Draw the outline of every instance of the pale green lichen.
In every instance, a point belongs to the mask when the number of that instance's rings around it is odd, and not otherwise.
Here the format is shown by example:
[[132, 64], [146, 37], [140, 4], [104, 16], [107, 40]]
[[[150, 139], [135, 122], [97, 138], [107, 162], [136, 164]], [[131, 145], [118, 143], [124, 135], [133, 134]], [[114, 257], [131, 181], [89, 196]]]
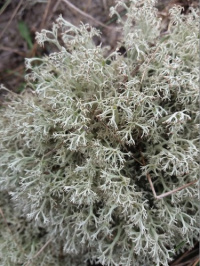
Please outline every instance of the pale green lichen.
[[[92, 38], [100, 33], [87, 25], [76, 27], [59, 17], [51, 32], [44, 30], [37, 34], [38, 43], [42, 45], [47, 41], [55, 45], [58, 51], [39, 59], [35, 58], [25, 60], [27, 68], [31, 70], [27, 77], [27, 90], [20, 95], [8, 94], [5, 108], [1, 108], [0, 133], [1, 176], [0, 181], [2, 206], [1, 215], [5, 217], [0, 224], [0, 257], [1, 265], [25, 265], [30, 262], [34, 265], [85, 265], [88, 260], [98, 261], [103, 265], [167, 265], [174, 255], [176, 247], [181, 243], [181, 249], [192, 247], [194, 239], [198, 239], [199, 216], [198, 209], [198, 191], [196, 183], [159, 200], [154, 198], [147, 176], [149, 174], [158, 195], [172, 190], [198, 179], [199, 170], [198, 151], [199, 96], [198, 89], [198, 46], [199, 23], [197, 10], [191, 9], [188, 15], [182, 15], [180, 7], [172, 7], [171, 12], [171, 21], [165, 34], [160, 34], [161, 22], [154, 7], [154, 1], [132, 1], [128, 8], [123, 1], [117, 3], [127, 8], [127, 20], [123, 22], [123, 39], [121, 44], [127, 52], [123, 55], [116, 51], [107, 57], [104, 48], [95, 46]], [[58, 31], [62, 31], [62, 42], [57, 41]], [[8, 193], [12, 199], [12, 204], [7, 198]], [[117, 8], [113, 8], [112, 13], [117, 13]], [[37, 254], [46, 243], [45, 249]]]

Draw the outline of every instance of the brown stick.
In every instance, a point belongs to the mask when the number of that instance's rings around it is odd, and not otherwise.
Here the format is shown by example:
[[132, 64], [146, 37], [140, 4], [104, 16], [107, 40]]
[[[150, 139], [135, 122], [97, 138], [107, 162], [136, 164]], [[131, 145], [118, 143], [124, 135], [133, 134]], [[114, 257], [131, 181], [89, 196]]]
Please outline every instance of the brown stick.
[[100, 25], [105, 28], [112, 30], [115, 28], [108, 26], [101, 22], [95, 19], [95, 18], [81, 10], [72, 4], [70, 1], [66, 0], [61, 0], [64, 2], [71, 8], [77, 12], [85, 17], [86, 17]]
[[[163, 198], [170, 195], [187, 187], [192, 185], [198, 181], [199, 180], [195, 180], [182, 186], [167, 192], [159, 195], [157, 195], [150, 175], [149, 172], [146, 176], [148, 180], [152, 191], [154, 196], [154, 198], [159, 199]], [[140, 152], [142, 159], [142, 164], [145, 165], [145, 163], [143, 155], [141, 151]]]
[[[50, 238], [41, 248], [32, 258], [33, 259], [40, 255], [40, 254], [48, 245], [52, 240], [52, 238]], [[30, 261], [26, 263], [25, 266], [27, 266], [31, 264], [33, 262]]]
[[198, 181], [199, 180], [195, 180], [191, 182], [182, 186], [172, 190], [168, 192], [162, 194], [158, 196], [155, 197], [158, 199], [160, 199], [172, 194], [185, 188], [189, 186], [190, 186]]
[[200, 262], [200, 258], [197, 258], [197, 260], [195, 260], [194, 264], [191, 266], [198, 266], [196, 265]]
[[20, 0], [20, 1], [17, 6], [12, 15], [10, 19], [3, 30], [2, 31], [0, 35], [0, 40], [1, 38], [8, 28], [13, 19], [17, 13], [23, 1], [24, 0]]
[[0, 50], [8, 51], [9, 52], [15, 53], [21, 56], [24, 56], [26, 54], [22, 52], [21, 52], [16, 49], [15, 49], [8, 47], [0, 46]]
[[157, 198], [157, 195], [155, 191], [154, 186], [151, 179], [150, 174], [147, 174], [147, 178], [151, 187], [154, 197]]
[[45, 27], [45, 23], [49, 10], [51, 2], [51, 0], [48, 0], [47, 5], [45, 9], [45, 10], [42, 20], [40, 27], [40, 30], [44, 28]]
[[[39, 30], [40, 31], [44, 28], [45, 22], [46, 19], [48, 14], [51, 2], [51, 0], [48, 0], [47, 5], [45, 9], [45, 11], [43, 16], [42, 21], [40, 25]], [[30, 53], [30, 56], [32, 57], [36, 54], [37, 46], [38, 48], [38, 44], [39, 43], [35, 42], [32, 49]]]
[[[176, 266], [186, 257], [191, 253], [191, 249], [189, 250], [188, 250], [182, 254], [179, 258], [174, 261], [175, 262], [170, 263], [170, 266]], [[198, 243], [197, 241], [194, 245], [194, 249], [198, 244]]]
[[8, 6], [10, 4], [11, 0], [7, 0], [9, 1], [5, 2], [3, 6], [0, 10], [0, 15], [2, 15], [2, 14]]

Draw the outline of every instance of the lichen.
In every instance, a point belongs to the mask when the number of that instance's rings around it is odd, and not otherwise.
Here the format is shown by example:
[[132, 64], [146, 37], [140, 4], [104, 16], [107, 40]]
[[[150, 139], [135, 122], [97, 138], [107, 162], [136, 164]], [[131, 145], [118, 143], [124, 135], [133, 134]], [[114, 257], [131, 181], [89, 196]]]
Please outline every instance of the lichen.
[[[171, 9], [171, 18], [167, 31], [161, 33], [161, 22], [154, 7], [155, 1], [140, 1], [132, 0], [129, 7], [122, 0], [111, 10], [112, 14], [117, 14], [122, 25], [123, 38], [115, 52], [106, 56], [106, 48], [94, 44], [92, 37], [101, 35], [99, 31], [87, 25], [74, 26], [59, 16], [51, 31], [43, 30], [36, 37], [39, 44], [44, 46], [46, 41], [56, 46], [57, 51], [41, 58], [26, 59], [27, 75], [27, 89], [21, 94], [8, 93], [1, 109], [0, 126], [0, 186], [1, 190], [0, 255], [1, 265], [57, 265], [85, 265], [88, 260], [107, 265], [167, 265], [175, 255], [181, 242], [181, 250], [191, 247], [199, 232], [198, 193], [197, 182], [199, 171], [198, 151], [199, 97], [198, 87], [199, 71], [199, 50], [198, 37], [199, 31], [198, 10], [191, 8], [188, 15], [183, 15], [181, 7], [175, 6]], [[160, 199], [155, 198], [148, 177], [151, 181], [157, 195], [163, 194], [190, 183], [195, 183]], [[127, 9], [127, 18], [124, 22], [117, 12], [118, 4]], [[122, 55], [118, 50], [121, 46], [126, 52]], [[57, 39], [61, 32], [62, 40]]]

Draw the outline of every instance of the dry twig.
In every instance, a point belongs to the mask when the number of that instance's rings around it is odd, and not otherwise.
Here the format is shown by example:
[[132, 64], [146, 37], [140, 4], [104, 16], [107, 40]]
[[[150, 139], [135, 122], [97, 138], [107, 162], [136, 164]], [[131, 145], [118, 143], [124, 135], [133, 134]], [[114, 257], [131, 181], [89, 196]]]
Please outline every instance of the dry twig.
[[11, 230], [5, 217], [2, 209], [0, 207], [0, 213], [3, 219], [3, 221], [11, 236], [15, 243], [18, 248], [19, 246], [19, 248], [22, 254], [23, 252], [24, 254], [24, 249], [22, 247], [18, 242], [14, 236], [13, 232]]
[[[51, 2], [51, 0], [48, 0], [47, 5], [45, 9], [44, 16], [43, 14], [42, 22], [41, 22], [39, 30], [40, 30], [40, 31], [44, 28], [46, 19], [48, 14]], [[35, 55], [38, 45], [38, 44], [39, 43], [35, 42], [32, 49], [30, 53], [31, 57]]]
[[0, 50], [8, 51], [9, 52], [15, 53], [21, 56], [24, 56], [26, 54], [24, 53], [12, 48], [3, 46], [0, 46]]
[[1, 39], [4, 33], [5, 33], [13, 19], [17, 13], [23, 1], [24, 0], [20, 0], [20, 1], [14, 11], [10, 19], [3, 30], [2, 31], [0, 35], [0, 39]]
[[[32, 258], [33, 259], [34, 259], [40, 255], [41, 253], [48, 245], [52, 240], [52, 238], [50, 238], [41, 248]], [[25, 266], [27, 266], [33, 263], [31, 262], [33, 261], [30, 261], [26, 263]]]
[[[198, 257], [196, 261], [195, 259], [195, 262], [191, 265], [193, 266], [197, 266], [198, 263], [200, 263], [200, 257]], [[200, 255], [199, 254], [199, 256], [200, 256]]]
[[[154, 196], [154, 198], [159, 199], [161, 199], [172, 194], [185, 188], [192, 185], [198, 181], [199, 180], [195, 180], [182, 186], [169, 191], [159, 195], [157, 195], [150, 175], [149, 173], [146, 175], [150, 185], [152, 191]], [[140, 151], [142, 158], [142, 164], [145, 166], [146, 165], [144, 159], [144, 158], [141, 151]]]
[[101, 22], [95, 19], [95, 18], [81, 10], [72, 4], [70, 1], [66, 0], [61, 0], [64, 2], [71, 8], [77, 12], [85, 17], [86, 17], [91, 20], [105, 28], [112, 30], [115, 28], [108, 26]]

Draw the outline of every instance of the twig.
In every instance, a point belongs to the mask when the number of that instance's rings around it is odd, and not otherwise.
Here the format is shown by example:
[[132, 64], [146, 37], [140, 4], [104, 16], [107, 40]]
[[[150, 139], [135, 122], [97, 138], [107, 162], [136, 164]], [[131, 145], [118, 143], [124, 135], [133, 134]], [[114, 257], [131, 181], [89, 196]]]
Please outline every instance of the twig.
[[152, 190], [154, 196], [157, 200], [157, 195], [155, 191], [154, 186], [151, 179], [150, 174], [148, 174], [146, 175]]
[[[47, 5], [45, 9], [44, 15], [43, 16], [42, 21], [40, 25], [39, 30], [40, 31], [44, 28], [45, 22], [46, 19], [49, 11], [50, 3], [51, 5], [51, 0], [48, 0]], [[35, 42], [32, 49], [30, 53], [31, 57], [35, 55], [38, 45], [38, 44], [39, 43]]]
[[196, 261], [195, 259], [194, 265], [193, 263], [192, 266], [196, 266], [200, 261], [200, 257], [198, 257]]
[[0, 46], [0, 50], [2, 50], [10, 52], [15, 53], [21, 56], [24, 56], [26, 54], [15, 49], [13, 49], [9, 47]]
[[92, 0], [87, 0], [87, 2], [84, 7], [84, 12], [86, 12], [88, 8], [91, 4]]
[[[186, 257], [190, 254], [191, 250], [192, 249], [188, 250], [181, 255], [180, 257], [170, 264], [170, 266], [176, 266]], [[195, 243], [195, 244], [192, 250], [195, 248], [196, 245], [197, 247], [198, 243], [199, 242]]]
[[18, 242], [14, 236], [14, 235], [9, 226], [3, 212], [1, 208], [0, 209], [0, 213], [3, 219], [3, 221], [5, 224], [9, 232], [17, 247], [19, 247], [19, 248], [22, 254], [23, 253], [25, 252], [22, 247]]
[[51, 21], [52, 17], [54, 13], [57, 9], [61, 2], [61, 0], [58, 0], [54, 6], [52, 11], [48, 16], [46, 22], [48, 26], [48, 22]]
[[24, 66], [20, 66], [14, 69], [15, 70], [10, 70], [9, 73], [3, 74], [5, 75], [1, 77], [0, 75], [0, 80], [4, 79], [12, 75], [15, 75], [17, 73], [21, 76], [23, 76], [19, 73], [23, 71], [24, 71]]
[[[159, 199], [163, 198], [170, 195], [187, 187], [192, 185], [198, 181], [199, 180], [195, 180], [180, 187], [174, 189], [165, 193], [158, 195], [156, 193], [151, 177], [149, 173], [146, 176], [148, 180], [152, 191], [154, 196], [154, 198]], [[144, 158], [141, 151], [140, 152], [140, 153], [142, 157], [142, 162], [144, 166], [146, 165], [144, 159]]]
[[[115, 138], [122, 146], [127, 152], [128, 154], [129, 152], [125, 145], [124, 144], [112, 130], [101, 120], [100, 120], [98, 116], [95, 117], [111, 132]], [[144, 165], [132, 155], [132, 154], [131, 152], [130, 156], [141, 165]]]
[[103, 6], [104, 10], [107, 10], [108, 8], [107, 4], [107, 0], [103, 0]]
[[[194, 266], [194, 264], [189, 262], [191, 262], [191, 260], [188, 261], [186, 261], [178, 264], [174, 264], [174, 266]], [[197, 257], [193, 258], [196, 259], [196, 258]]]
[[[41, 248], [32, 258], [31, 260], [36, 258], [36, 257], [40, 255], [40, 254], [48, 245], [52, 240], [52, 238], [50, 238]], [[31, 261], [28, 262], [24, 265], [27, 266], [31, 264], [33, 262]]]
[[0, 15], [2, 15], [2, 14], [10, 3], [11, 1], [12, 0], [7, 0], [4, 4], [2, 8], [0, 10]]
[[71, 8], [85, 17], [86, 17], [98, 24], [105, 28], [112, 30], [115, 28], [108, 26], [101, 22], [95, 19], [95, 18], [81, 10], [72, 4], [70, 1], [66, 0], [61, 0], [64, 2]]
[[155, 197], [158, 199], [160, 199], [172, 194], [185, 188], [192, 185], [198, 181], [199, 180], [195, 180], [182, 186], [178, 188], [172, 190], [168, 192], [162, 194], [158, 196]]
[[46, 157], [48, 157], [50, 155], [63, 145], [63, 142], [62, 142], [58, 145], [59, 146], [55, 148], [45, 154], [44, 154], [43, 158]]
[[195, 180], [182, 186], [167, 192], [157, 196], [157, 194], [156, 194], [154, 186], [152, 182], [150, 174], [148, 174], [146, 175], [151, 187], [151, 189], [155, 198], [157, 199], [161, 199], [172, 194], [185, 188], [192, 185], [198, 181], [199, 180]]
[[160, 47], [159, 45], [153, 53], [152, 56], [148, 59], [147, 64], [144, 70], [141, 80], [141, 85], [144, 79], [145, 73], [146, 75], [147, 68], [149, 64], [154, 58], [156, 53]]
[[11, 17], [4, 29], [2, 31], [0, 35], [0, 40], [1, 38], [5, 32], [8, 28], [13, 19], [17, 13], [23, 1], [24, 0], [20, 0], [20, 2], [18, 4]]
[[45, 9], [45, 10], [42, 21], [40, 27], [40, 29], [44, 28], [46, 19], [48, 14], [51, 2], [51, 0], [48, 0], [47, 5]]

